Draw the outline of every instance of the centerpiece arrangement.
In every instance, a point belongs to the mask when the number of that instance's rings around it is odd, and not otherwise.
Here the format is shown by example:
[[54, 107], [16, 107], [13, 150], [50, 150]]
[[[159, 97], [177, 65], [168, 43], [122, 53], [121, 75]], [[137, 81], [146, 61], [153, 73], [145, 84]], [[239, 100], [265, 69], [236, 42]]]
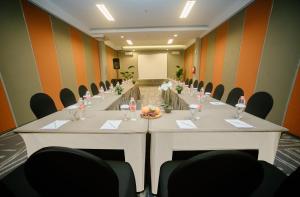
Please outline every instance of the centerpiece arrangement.
[[123, 87], [121, 85], [117, 84], [114, 89], [115, 92], [119, 95], [121, 95], [123, 90]]
[[162, 96], [163, 100], [162, 107], [163, 107], [165, 112], [168, 113], [170, 113], [171, 112], [173, 108], [171, 95], [171, 91], [172, 83], [170, 81], [166, 81], [159, 87], [159, 90], [163, 91], [162, 92]]
[[[136, 67], [132, 65], [131, 65], [129, 66], [128, 66], [126, 71], [122, 72], [119, 73], [122, 75], [123, 79], [128, 80], [129, 80], [133, 79], [134, 73], [134, 72], [130, 70]], [[135, 80], [132, 80], [133, 84], [135, 84]]]
[[161, 108], [157, 107], [151, 105], [146, 106], [142, 107], [141, 112], [141, 117], [143, 118], [152, 119], [159, 118], [161, 115], [160, 109]]
[[181, 85], [177, 85], [176, 88], [178, 94], [182, 94], [181, 93], [183, 89], [183, 86]]

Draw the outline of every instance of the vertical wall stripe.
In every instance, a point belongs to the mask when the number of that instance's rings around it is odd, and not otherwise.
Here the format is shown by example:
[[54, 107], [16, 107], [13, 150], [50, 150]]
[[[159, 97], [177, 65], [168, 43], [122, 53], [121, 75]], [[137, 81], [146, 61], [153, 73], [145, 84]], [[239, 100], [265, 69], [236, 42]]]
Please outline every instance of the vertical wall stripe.
[[91, 46], [90, 37], [86, 35], [82, 34], [83, 45], [84, 49], [84, 53], [86, 69], [87, 73], [88, 85], [90, 88], [90, 84], [96, 81], [94, 81], [93, 63], [92, 49]]
[[207, 53], [208, 41], [207, 36], [206, 36], [202, 38], [201, 43], [201, 48], [200, 52], [201, 50], [200, 59], [200, 74], [199, 79], [204, 81], [205, 79], [206, 66], [207, 58]]
[[300, 108], [300, 70], [298, 70], [298, 72], [293, 90], [290, 101], [288, 106], [288, 110], [285, 119], [284, 126], [288, 128], [289, 128], [290, 132], [295, 135], [300, 136], [300, 124], [299, 126], [300, 120], [300, 114], [299, 116]]
[[16, 119], [17, 125], [21, 125], [33, 120], [35, 118], [30, 108], [29, 103], [31, 96], [36, 93], [41, 91], [41, 87], [38, 72], [35, 63], [35, 61], [23, 15], [21, 2], [17, 0], [11, 0], [9, 1], [1, 1], [0, 6], [0, 24], [2, 28], [0, 39], [1, 46], [0, 49], [0, 70], [6, 89], [8, 98], [11, 104], [13, 113]]
[[107, 74], [108, 74], [107, 78], [109, 81], [114, 78], [117, 78], [117, 75], [116, 70], [113, 69], [113, 58], [117, 57], [116, 51], [113, 49], [107, 46], [105, 47], [106, 49], [106, 53], [107, 59], [106, 57], [107, 63], [106, 61], [107, 65]]
[[224, 63], [222, 77], [222, 82], [225, 87], [224, 95], [222, 100], [224, 100], [225, 101], [231, 89], [234, 88], [237, 70], [237, 66], [239, 58], [241, 41], [243, 29], [244, 15], [244, 11], [241, 11], [236, 15], [231, 18], [228, 22], [228, 29], [226, 46], [224, 58]]
[[76, 70], [73, 58], [72, 48], [69, 27], [70, 26], [55, 17], [52, 16], [51, 19], [54, 38], [58, 60], [60, 66], [60, 70], [62, 79], [62, 87], [65, 87], [71, 89], [77, 97], [77, 85], [76, 74]]
[[101, 79], [100, 66], [100, 58], [99, 54], [100, 54], [99, 52], [98, 41], [92, 38], [90, 39], [92, 50], [93, 65], [94, 75], [94, 80], [97, 85], [98, 86]]
[[83, 42], [81, 37], [81, 33], [77, 30], [72, 27], [70, 27], [70, 30], [72, 47], [74, 62], [76, 67], [77, 85], [77, 86], [81, 85], [85, 85], [88, 89], [89, 88], [88, 83], [86, 71], [85, 61], [84, 57], [84, 53]]
[[55, 102], [58, 109], [62, 108], [61, 102], [59, 98], [59, 92], [61, 89], [61, 83], [60, 72], [58, 62], [56, 55], [54, 40], [51, 27], [50, 18], [48, 14], [35, 6], [26, 1], [23, 1], [23, 6], [25, 18], [30, 36], [33, 49], [41, 81], [44, 92], [50, 95]]
[[225, 50], [227, 42], [226, 39], [227, 41], [228, 22], [224, 22], [223, 24], [219, 26], [216, 30], [216, 46], [214, 58], [213, 77], [212, 81], [215, 86], [216, 86], [222, 82], [223, 65], [224, 63]]
[[241, 47], [240, 56], [237, 73], [236, 85], [243, 88], [245, 93], [246, 99], [250, 97], [254, 90], [262, 51], [266, 33], [267, 29], [268, 21], [272, 5], [272, 0], [257, 0], [246, 8], [245, 18], [244, 29]]
[[300, 1], [296, 0], [285, 1], [283, 0], [275, 0], [273, 6], [271, 15], [262, 58], [256, 86], [256, 91], [267, 91], [272, 95], [275, 103], [270, 114], [266, 117], [273, 122], [281, 124], [285, 113], [289, 95], [292, 90], [293, 81], [299, 63], [300, 55], [300, 11]]
[[184, 52], [184, 66], [185, 74], [185, 78], [191, 79], [193, 77], [192, 70], [192, 66], [195, 66], [193, 65], [195, 46], [195, 44], [192, 44], [191, 46], [187, 48]]
[[[214, 58], [215, 52], [216, 35], [216, 31], [215, 30], [209, 34], [208, 35], [208, 42], [207, 53], [206, 66], [205, 79], [205, 83], [212, 81], [213, 71]], [[213, 85], [216, 86], [216, 84]]]
[[2, 80], [0, 80], [0, 114], [2, 114], [1, 118], [0, 119], [0, 133], [4, 131], [6, 131], [15, 127], [17, 125], [15, 125], [12, 112], [11, 112], [8, 100], [7, 95], [6, 95], [4, 86], [2, 82]]

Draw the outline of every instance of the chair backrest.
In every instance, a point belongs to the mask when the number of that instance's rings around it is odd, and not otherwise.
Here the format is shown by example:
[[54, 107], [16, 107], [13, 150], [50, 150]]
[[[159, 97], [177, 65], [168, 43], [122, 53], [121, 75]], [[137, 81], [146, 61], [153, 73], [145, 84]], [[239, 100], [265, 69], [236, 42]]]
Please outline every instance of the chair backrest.
[[198, 80], [195, 80], [193, 84], [193, 88], [197, 88], [198, 86]]
[[212, 197], [223, 196], [228, 196], [235, 197], [248, 196], [261, 184], [263, 177], [263, 169], [259, 162], [246, 153], [235, 151], [212, 151], [198, 155], [182, 163], [177, 167], [174, 170], [170, 175], [168, 182], [168, 197], [180, 197], [185, 196], [189, 197], [196, 196]]
[[110, 88], [110, 83], [107, 79], [105, 82], [106, 88], [108, 91]]
[[54, 102], [50, 96], [44, 93], [37, 93], [33, 95], [30, 100], [30, 106], [32, 111], [38, 119], [42, 118], [55, 112], [57, 112], [57, 109]]
[[114, 87], [115, 87], [118, 81], [116, 80], [118, 79], [111, 79], [111, 83], [113, 86]]
[[[299, 196], [300, 192], [299, 192], [300, 174], [300, 167], [298, 167], [295, 171], [286, 178], [281, 184], [275, 193], [275, 197], [281, 197], [294, 196]], [[298, 192], [298, 195], [297, 194]]]
[[102, 87], [104, 91], [106, 91], [106, 87], [104, 82], [102, 81], [100, 81], [99, 86], [100, 87]]
[[118, 79], [119, 84], [122, 84], [123, 82], [123, 80], [122, 79]]
[[185, 81], [185, 85], [188, 85], [189, 84], [189, 80], [188, 77]]
[[99, 91], [97, 85], [95, 83], [91, 83], [90, 87], [91, 87], [92, 94], [94, 95], [98, 95], [99, 93]]
[[88, 90], [86, 86], [82, 85], [81, 84], [78, 88], [78, 92], [80, 97], [83, 97], [86, 93]]
[[98, 196], [119, 197], [119, 184], [117, 176], [110, 166], [106, 162], [99, 158], [86, 152], [69, 148], [61, 147], [46, 147], [36, 152], [26, 161], [24, 169], [26, 178], [32, 187], [42, 196]]
[[204, 85], [204, 82], [202, 81], [200, 81], [198, 85], [197, 91], [198, 89], [199, 93], [201, 89]]
[[247, 105], [245, 111], [260, 118], [265, 119], [268, 114], [271, 110], [273, 105], [273, 99], [271, 95], [269, 93], [265, 92], [257, 92], [251, 96], [247, 103]]
[[213, 85], [210, 81], [209, 84], [208, 82], [205, 88], [205, 92], [210, 92], [211, 93], [213, 89]]
[[188, 83], [189, 87], [192, 85], [193, 81], [193, 79], [190, 79]]
[[63, 88], [60, 92], [60, 99], [64, 107], [67, 107], [71, 105], [76, 104], [76, 98], [74, 94], [71, 90], [67, 88]]
[[215, 89], [212, 97], [216, 99], [221, 100], [222, 97], [224, 92], [224, 85], [220, 84], [215, 88]]
[[240, 87], [236, 87], [234, 88], [230, 91], [226, 100], [226, 103], [230, 105], [235, 106], [238, 102], [239, 98], [242, 96], [244, 96], [244, 92], [243, 89], [239, 88]]

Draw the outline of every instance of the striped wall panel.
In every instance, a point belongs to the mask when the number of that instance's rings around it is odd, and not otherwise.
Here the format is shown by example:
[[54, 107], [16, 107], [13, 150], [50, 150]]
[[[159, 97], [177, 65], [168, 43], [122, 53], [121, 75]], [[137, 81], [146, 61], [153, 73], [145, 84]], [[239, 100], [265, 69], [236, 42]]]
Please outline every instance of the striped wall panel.
[[90, 39], [92, 50], [92, 57], [94, 72], [94, 82], [95, 80], [96, 84], [100, 84], [99, 83], [101, 80], [100, 63], [100, 58], [99, 54], [100, 54], [99, 50], [99, 46], [98, 41], [97, 41], [94, 39]]
[[111, 81], [109, 80], [116, 78], [117, 78], [117, 74], [116, 70], [113, 69], [113, 58], [116, 58], [117, 56], [117, 52], [111, 48], [107, 46], [105, 48], [106, 53], [107, 73], [107, 80]]
[[193, 65], [194, 63], [194, 58], [195, 44], [193, 44], [185, 50], [184, 55], [184, 75], [186, 80], [186, 78], [190, 79], [193, 78], [192, 70], [192, 66], [195, 66]]
[[199, 79], [203, 81], [205, 80], [206, 66], [207, 50], [208, 40], [206, 35], [201, 41], [200, 59], [200, 68]]
[[4, 86], [2, 82], [2, 80], [0, 80], [0, 114], [2, 114], [1, 118], [0, 119], [0, 133], [4, 131], [11, 130], [9, 129], [15, 128], [15, 125], [12, 112], [11, 112], [7, 96], [5, 91]]
[[216, 31], [214, 31], [207, 35], [208, 42], [207, 45], [207, 52], [206, 63], [205, 80], [206, 85], [207, 83], [212, 81], [213, 73], [213, 69], [215, 53], [216, 43]]

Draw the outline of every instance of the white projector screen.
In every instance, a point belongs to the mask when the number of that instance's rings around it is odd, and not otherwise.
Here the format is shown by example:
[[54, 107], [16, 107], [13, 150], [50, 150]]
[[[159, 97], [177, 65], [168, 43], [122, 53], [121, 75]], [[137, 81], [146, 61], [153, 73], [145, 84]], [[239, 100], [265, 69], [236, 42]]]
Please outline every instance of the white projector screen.
[[157, 53], [159, 54], [138, 55], [138, 73], [139, 79], [166, 79], [167, 77], [167, 54], [165, 53]]

